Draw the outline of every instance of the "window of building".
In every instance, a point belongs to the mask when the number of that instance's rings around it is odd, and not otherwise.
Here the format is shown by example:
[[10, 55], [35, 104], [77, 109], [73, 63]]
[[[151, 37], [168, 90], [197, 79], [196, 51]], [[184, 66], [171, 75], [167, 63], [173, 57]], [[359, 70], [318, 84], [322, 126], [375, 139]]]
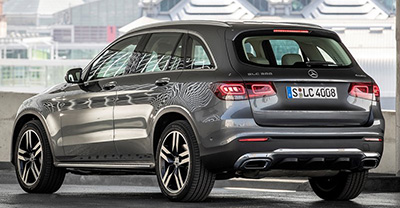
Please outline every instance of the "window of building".
[[57, 42], [70, 43], [72, 42], [72, 34], [71, 29], [54, 29], [53, 32], [53, 40]]
[[168, 11], [174, 7], [174, 6], [180, 2], [180, 0], [163, 0], [162, 2], [161, 0], [160, 7], [160, 11]]
[[93, 64], [90, 70], [89, 75], [89, 80], [92, 80], [117, 76], [124, 74], [125, 70], [129, 63], [130, 58], [132, 55], [142, 36], [137, 36], [128, 38], [116, 44], [104, 52]]
[[268, 11], [268, 4], [267, 0], [248, 0], [249, 4], [250, 3], [260, 11], [264, 12], [267, 11]]
[[293, 0], [292, 3], [292, 10], [295, 11], [300, 11], [304, 9], [304, 7], [305, 7], [309, 4], [310, 4], [312, 0]]
[[380, 4], [386, 8], [391, 14], [395, 14], [396, 12], [396, 0], [377, 0]]

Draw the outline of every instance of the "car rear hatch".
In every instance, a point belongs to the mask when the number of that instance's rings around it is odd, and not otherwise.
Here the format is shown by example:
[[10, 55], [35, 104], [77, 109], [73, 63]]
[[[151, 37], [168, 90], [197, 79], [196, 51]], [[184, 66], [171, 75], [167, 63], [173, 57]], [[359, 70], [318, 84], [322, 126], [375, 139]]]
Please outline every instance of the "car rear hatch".
[[[247, 95], [256, 123], [262, 126], [359, 126], [370, 125], [371, 117], [371, 107], [374, 100], [379, 100], [379, 89], [365, 73], [358, 66], [335, 34], [319, 29], [294, 29], [280, 28], [240, 34], [234, 41], [233, 50], [237, 54], [230, 54], [233, 65], [236, 71], [242, 76], [244, 81], [243, 85], [247, 92]], [[237, 57], [235, 62], [232, 57]], [[232, 38], [229, 43], [232, 45]]]

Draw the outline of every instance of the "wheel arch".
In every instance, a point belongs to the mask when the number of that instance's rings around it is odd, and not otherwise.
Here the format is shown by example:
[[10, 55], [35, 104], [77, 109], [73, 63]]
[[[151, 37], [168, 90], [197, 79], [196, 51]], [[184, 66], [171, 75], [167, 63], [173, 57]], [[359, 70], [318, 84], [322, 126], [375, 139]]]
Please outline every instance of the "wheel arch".
[[154, 124], [152, 130], [152, 134], [151, 136], [152, 140], [153, 155], [157, 155], [155, 153], [157, 149], [158, 142], [162, 133], [166, 126], [173, 122], [173, 121], [180, 120], [184, 120], [188, 121], [194, 132], [198, 143], [199, 145], [201, 144], [194, 120], [187, 109], [184, 108], [179, 106], [169, 106], [160, 110], [156, 116], [155, 115]]
[[[47, 136], [48, 141], [50, 138], [50, 136], [47, 125], [45, 120], [41, 114], [33, 110], [27, 110], [25, 111], [20, 113], [15, 120], [12, 133], [10, 154], [11, 162], [14, 166], [15, 164], [14, 157], [15, 149], [15, 145], [18, 138], [19, 133], [23, 127], [26, 123], [32, 120], [36, 120], [40, 121], [44, 128], [46, 132], [45, 132]], [[53, 156], [53, 160], [54, 162], [53, 146], [52, 146], [50, 141], [49, 140], [50, 147]]]

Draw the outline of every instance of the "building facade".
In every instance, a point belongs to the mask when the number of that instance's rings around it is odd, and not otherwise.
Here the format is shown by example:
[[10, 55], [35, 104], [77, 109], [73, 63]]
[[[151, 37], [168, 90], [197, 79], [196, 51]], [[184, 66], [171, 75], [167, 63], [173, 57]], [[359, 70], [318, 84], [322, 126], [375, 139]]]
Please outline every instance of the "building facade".
[[[46, 87], [53, 84], [52, 78], [59, 77], [56, 81], [62, 82], [62, 76], [49, 75], [49, 70], [55, 70], [61, 74], [69, 67], [83, 66], [110, 42], [122, 34], [132, 29], [151, 22], [205, 19], [254, 21], [303, 22], [318, 24], [326, 28], [336, 31], [363, 68], [376, 79], [381, 88], [383, 97], [394, 97], [395, 91], [395, 7], [395, 0], [67, 0], [60, 1], [48, 0], [5, 0], [4, 5], [4, 17], [0, 16], [0, 27], [7, 20], [7, 33], [4, 29], [0, 29], [0, 60], [0, 86], [31, 86], [32, 77], [40, 77], [40, 81], [46, 77], [47, 82], [37, 81], [33, 85]], [[16, 59], [21, 63], [17, 67], [13, 65]], [[35, 67], [30, 67], [31, 60], [35, 60]]]

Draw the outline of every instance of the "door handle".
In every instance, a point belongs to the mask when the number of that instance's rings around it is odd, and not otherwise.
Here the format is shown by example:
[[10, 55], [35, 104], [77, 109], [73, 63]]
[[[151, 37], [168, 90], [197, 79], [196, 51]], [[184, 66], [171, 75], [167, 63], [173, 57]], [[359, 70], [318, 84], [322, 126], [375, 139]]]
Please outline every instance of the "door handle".
[[105, 90], [110, 90], [116, 87], [117, 83], [116, 81], [113, 81], [109, 82], [105, 84], [104, 84], [102, 88]]
[[168, 77], [163, 77], [165, 78], [161, 78], [155, 81], [155, 85], [159, 86], [163, 86], [168, 84], [170, 82], [170, 78]]

